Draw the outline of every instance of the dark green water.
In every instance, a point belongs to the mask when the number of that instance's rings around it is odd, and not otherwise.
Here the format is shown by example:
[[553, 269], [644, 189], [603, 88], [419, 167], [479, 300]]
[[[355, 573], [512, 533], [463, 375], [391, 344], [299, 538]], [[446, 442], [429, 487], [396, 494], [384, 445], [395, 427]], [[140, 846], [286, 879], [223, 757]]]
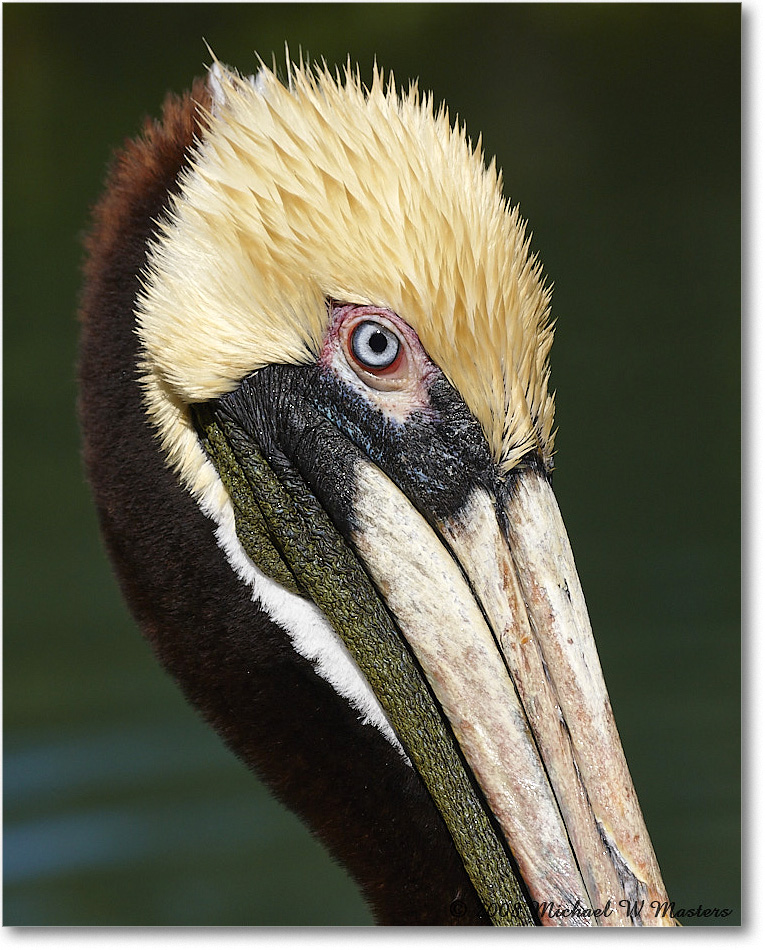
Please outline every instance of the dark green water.
[[519, 201], [554, 289], [558, 330], [552, 358], [559, 430], [555, 487], [572, 541], [623, 743], [670, 894], [679, 907], [731, 908], [728, 918], [685, 919], [686, 925], [740, 922], [740, 8], [738, 6], [434, 6], [22, 5], [4, 6], [5, 760], [5, 925], [366, 923], [371, 920], [353, 884], [195, 717], [157, 666], [123, 606], [101, 548], [79, 462], [75, 414], [76, 308], [81, 235], [112, 148], [138, 129], [143, 114], [156, 114], [166, 89], [183, 90], [209, 59], [203, 36], [223, 61], [250, 71], [256, 49], [267, 59], [285, 45], [341, 63], [348, 52], [368, 71], [374, 56], [402, 82], [416, 76], [466, 122], [504, 169], [506, 194]]

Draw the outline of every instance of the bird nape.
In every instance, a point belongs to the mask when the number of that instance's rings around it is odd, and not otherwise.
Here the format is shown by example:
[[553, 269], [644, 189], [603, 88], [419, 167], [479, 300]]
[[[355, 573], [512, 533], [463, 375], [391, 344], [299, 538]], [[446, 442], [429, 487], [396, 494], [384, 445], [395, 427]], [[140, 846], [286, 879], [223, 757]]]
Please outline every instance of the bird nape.
[[88, 238], [81, 315], [80, 406], [85, 458], [103, 535], [126, 599], [163, 665], [222, 738], [307, 825], [354, 877], [380, 923], [606, 926], [673, 924], [655, 909], [667, 899], [613, 719], [573, 558], [552, 490], [553, 398], [549, 389], [550, 297], [518, 213], [504, 200], [498, 172], [416, 85], [402, 93], [376, 69], [369, 89], [354, 71], [290, 65], [284, 84], [266, 66], [247, 79], [216, 63], [185, 97], [167, 99], [162, 118], [117, 153]]

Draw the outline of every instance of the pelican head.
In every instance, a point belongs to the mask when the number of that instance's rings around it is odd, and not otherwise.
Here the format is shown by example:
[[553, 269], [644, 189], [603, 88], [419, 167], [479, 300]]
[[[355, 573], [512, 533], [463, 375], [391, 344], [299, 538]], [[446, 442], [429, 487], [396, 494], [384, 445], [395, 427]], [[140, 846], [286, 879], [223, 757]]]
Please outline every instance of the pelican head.
[[616, 730], [569, 542], [551, 487], [554, 404], [549, 385], [550, 295], [519, 214], [502, 196], [501, 176], [456, 123], [413, 85], [403, 94], [376, 69], [369, 89], [349, 65], [343, 74], [304, 64], [290, 66], [284, 84], [266, 66], [245, 78], [217, 63], [186, 98], [168, 100], [163, 119], [120, 153], [94, 220], [82, 312], [81, 406], [86, 458], [104, 535], [127, 599], [162, 662], [224, 739], [314, 831], [355, 877], [382, 922], [604, 925], [671, 924], [649, 908], [667, 897]]

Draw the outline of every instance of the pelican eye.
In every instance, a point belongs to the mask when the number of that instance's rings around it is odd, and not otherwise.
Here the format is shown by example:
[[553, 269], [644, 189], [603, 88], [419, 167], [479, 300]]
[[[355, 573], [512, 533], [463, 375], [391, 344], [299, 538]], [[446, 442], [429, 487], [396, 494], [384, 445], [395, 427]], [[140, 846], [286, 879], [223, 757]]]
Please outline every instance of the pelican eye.
[[360, 323], [352, 330], [350, 343], [353, 355], [360, 365], [365, 369], [372, 372], [390, 370], [396, 366], [401, 354], [401, 343], [397, 335], [385, 325], [371, 320], [367, 320]]

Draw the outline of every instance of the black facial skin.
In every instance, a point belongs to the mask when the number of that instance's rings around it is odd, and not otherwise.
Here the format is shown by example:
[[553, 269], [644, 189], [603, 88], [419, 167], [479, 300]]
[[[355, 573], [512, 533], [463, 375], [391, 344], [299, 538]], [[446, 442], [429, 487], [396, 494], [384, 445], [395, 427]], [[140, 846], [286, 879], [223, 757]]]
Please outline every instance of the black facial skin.
[[475, 488], [483, 488], [496, 500], [495, 509], [502, 532], [506, 535], [504, 502], [521, 471], [531, 468], [552, 480], [537, 452], [529, 452], [508, 475], [503, 476], [493, 461], [481, 427], [443, 373], [437, 369], [429, 388], [430, 411], [414, 411], [404, 424], [393, 421], [320, 364], [303, 365], [270, 365], [245, 378], [237, 389], [210, 404], [212, 410], [232, 419], [254, 440], [281, 481], [293, 483], [297, 472], [331, 515], [342, 535], [348, 540], [354, 528], [352, 496], [356, 463], [366, 459], [374, 463], [393, 480], [434, 528], [439, 520], [457, 516]]
[[330, 511], [341, 533], [353, 528], [351, 494], [356, 463], [367, 458], [387, 473], [429, 521], [455, 515], [465, 503], [474, 488], [480, 486], [494, 494], [499, 477], [479, 425], [440, 370], [430, 386], [430, 412], [415, 411], [404, 424], [392, 422], [356, 392], [349, 390], [329, 371], [317, 365], [303, 366], [273, 365], [252, 374], [237, 389], [214, 402], [214, 411], [231, 418], [251, 436], [281, 479], [294, 466]]

